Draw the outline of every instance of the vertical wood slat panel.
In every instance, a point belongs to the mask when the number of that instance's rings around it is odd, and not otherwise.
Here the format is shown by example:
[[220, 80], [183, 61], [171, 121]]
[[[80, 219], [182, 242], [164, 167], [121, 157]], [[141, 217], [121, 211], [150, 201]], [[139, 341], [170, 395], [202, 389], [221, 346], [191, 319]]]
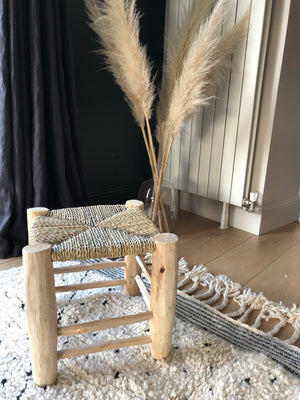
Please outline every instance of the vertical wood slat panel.
[[[176, 188], [192, 193], [233, 204], [240, 205], [244, 194], [244, 183], [246, 178], [248, 158], [251, 140], [251, 124], [256, 97], [256, 87], [260, 62], [260, 48], [263, 34], [266, 0], [257, 1], [249, 0], [226, 0], [230, 10], [226, 21], [221, 30], [225, 33], [242, 16], [249, 6], [251, 6], [251, 24], [249, 34], [241, 46], [241, 50], [232, 57], [232, 67], [227, 76], [227, 80], [217, 95], [216, 99], [211, 106], [202, 110], [187, 123], [185, 128], [186, 132], [175, 140], [169, 162], [166, 178], [171, 181]], [[176, 35], [183, 7], [189, 5], [190, 0], [169, 0], [170, 9], [168, 34], [170, 39]]]

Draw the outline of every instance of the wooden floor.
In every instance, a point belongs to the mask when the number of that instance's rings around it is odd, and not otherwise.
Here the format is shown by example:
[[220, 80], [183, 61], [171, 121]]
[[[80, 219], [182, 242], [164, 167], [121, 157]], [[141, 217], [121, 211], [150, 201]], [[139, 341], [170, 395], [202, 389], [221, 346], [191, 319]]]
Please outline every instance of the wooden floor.
[[286, 306], [300, 305], [300, 224], [292, 223], [264, 235], [258, 236], [233, 228], [222, 230], [218, 229], [219, 223], [180, 210], [178, 221], [175, 230], [179, 237], [179, 255], [184, 257], [190, 265], [204, 264], [212, 274], [223, 274], [235, 281], [258, 292], [262, 291], [269, 300], [282, 301]]
[[[200, 264], [204, 264], [211, 273], [218, 274], [224, 274], [233, 280], [258, 292], [262, 291], [269, 300], [282, 301], [286, 306], [300, 305], [300, 224], [292, 223], [262, 236], [256, 236], [249, 233], [232, 228], [220, 231], [218, 223], [180, 210], [175, 230], [179, 237], [179, 256], [184, 257], [191, 266]], [[21, 257], [12, 259], [0, 260], [0, 270], [22, 265]]]

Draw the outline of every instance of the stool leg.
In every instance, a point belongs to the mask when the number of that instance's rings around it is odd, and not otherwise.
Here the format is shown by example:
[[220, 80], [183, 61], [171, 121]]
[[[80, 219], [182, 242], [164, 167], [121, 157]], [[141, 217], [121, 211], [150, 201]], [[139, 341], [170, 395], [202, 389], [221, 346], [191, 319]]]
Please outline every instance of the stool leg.
[[141, 275], [141, 269], [138, 264], [136, 260], [136, 256], [134, 255], [126, 255], [125, 258], [126, 265], [125, 268], [125, 278], [127, 282], [125, 286], [126, 291], [129, 296], [138, 296], [139, 294], [139, 288], [135, 280], [136, 275]]
[[35, 383], [40, 386], [54, 384], [57, 374], [57, 314], [53, 268], [51, 260], [51, 246], [48, 244], [36, 244], [27, 246], [23, 248], [23, 261], [25, 277], [26, 305], [31, 354], [33, 377]]
[[150, 335], [152, 340], [151, 347], [151, 354], [156, 359], [166, 358], [169, 354], [171, 349], [172, 338], [175, 316], [178, 271], [177, 250], [176, 250], [178, 238], [175, 234], [163, 233], [155, 236], [156, 251], [153, 254], [153, 260], [151, 280], [150, 309], [153, 314], [153, 318], [150, 322]]
[[[133, 296], [138, 296], [139, 294], [139, 288], [135, 280], [136, 275], [141, 275], [141, 270], [139, 266], [136, 261], [136, 256], [134, 255], [126, 255], [125, 258], [126, 265], [125, 270], [125, 278], [127, 281], [125, 288], [128, 295]], [[144, 208], [144, 204], [142, 201], [138, 200], [127, 200], [125, 206], [126, 204], [126, 208], [131, 208], [136, 207], [142, 210], [143, 212]]]
[[33, 208], [28, 208], [27, 211], [27, 220], [28, 238], [28, 242], [29, 244], [33, 244], [32, 241], [30, 234], [30, 229], [33, 221], [36, 216], [41, 216], [48, 215], [49, 213], [49, 209], [44, 207], [37, 207]]

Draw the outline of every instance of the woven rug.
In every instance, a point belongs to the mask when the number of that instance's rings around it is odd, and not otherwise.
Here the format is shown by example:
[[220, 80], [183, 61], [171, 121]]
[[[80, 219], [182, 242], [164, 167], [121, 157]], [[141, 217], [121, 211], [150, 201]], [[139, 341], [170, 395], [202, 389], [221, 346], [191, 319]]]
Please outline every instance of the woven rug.
[[[29, 352], [29, 344], [27, 332], [23, 282], [23, 269], [21, 267], [0, 272], [0, 300], [1, 304], [0, 329], [0, 399], [42, 399], [63, 400], [124, 399], [147, 400], [154, 399], [201, 400], [211, 399], [254, 400], [259, 399], [300, 400], [300, 381], [295, 370], [293, 374], [277, 362], [272, 360], [260, 351], [265, 344], [251, 352], [242, 350], [230, 342], [208, 332], [208, 324], [219, 336], [230, 331], [225, 323], [229, 317], [221, 319], [221, 313], [202, 301], [202, 307], [199, 312], [199, 299], [191, 299], [191, 294], [179, 292], [176, 325], [174, 331], [172, 354], [165, 360], [156, 361], [151, 357], [149, 345], [139, 346], [68, 359], [60, 360], [57, 385], [38, 387], [33, 384]], [[96, 319], [147, 311], [141, 297], [129, 298], [125, 293], [123, 287], [58, 294], [58, 323], [64, 325]], [[137, 324], [92, 334], [59, 338], [59, 348], [75, 347], [134, 335], [142, 335], [149, 330], [148, 322]], [[76, 273], [76, 281], [87, 282], [107, 278], [101, 271]], [[57, 284], [70, 284], [75, 282], [74, 274], [56, 276]], [[236, 339], [236, 329], [245, 328], [241, 323], [235, 325], [231, 332], [232, 337]], [[248, 339], [242, 330], [239, 334], [244, 342], [253, 341], [250, 335]], [[181, 268], [186, 274], [190, 272], [182, 261]], [[294, 346], [278, 342], [284, 346], [283, 351]], [[251, 333], [259, 335], [257, 328], [251, 328]], [[192, 319], [194, 324], [184, 322], [181, 318], [188, 320]], [[117, 270], [110, 270], [111, 276], [115, 274]], [[190, 279], [187, 274], [183, 279]]]

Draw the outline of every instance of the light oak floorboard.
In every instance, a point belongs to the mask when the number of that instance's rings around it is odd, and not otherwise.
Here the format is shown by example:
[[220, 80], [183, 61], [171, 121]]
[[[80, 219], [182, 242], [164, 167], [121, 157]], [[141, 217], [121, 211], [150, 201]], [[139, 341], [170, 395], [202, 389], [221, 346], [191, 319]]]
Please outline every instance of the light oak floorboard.
[[206, 264], [207, 268], [213, 273], [224, 274], [233, 280], [245, 285], [276, 260], [284, 254], [298, 242], [300, 241], [300, 232], [299, 225], [293, 223], [273, 231], [264, 235], [253, 237], [231, 250], [222, 256]]
[[262, 291], [267, 298], [274, 301], [281, 301], [288, 306], [295, 304], [300, 305], [300, 292], [299, 288], [300, 276], [300, 266], [297, 260], [300, 260], [300, 224], [292, 223], [261, 236], [257, 236], [232, 228], [222, 231], [218, 227], [219, 223], [182, 211], [178, 214], [178, 220], [175, 230], [179, 237], [179, 256], [185, 258], [190, 265], [203, 264], [214, 274], [224, 274], [234, 281], [238, 282], [246, 287], [250, 287], [256, 292]]
[[174, 230], [179, 237], [178, 248], [178, 253], [180, 257], [184, 257], [190, 266], [201, 264], [207, 265], [209, 262], [226, 253], [255, 235], [233, 228], [231, 228], [224, 230], [219, 229], [219, 223], [184, 211], [179, 211], [178, 216], [178, 220]]
[[20, 255], [20, 257], [5, 259], [0, 259], [0, 271], [3, 270], [9, 269], [14, 267], [18, 267], [22, 265], [22, 258]]
[[290, 307], [294, 304], [300, 304], [300, 241], [274, 261], [270, 265], [254, 278], [247, 283], [248, 286], [271, 296], [273, 301], [282, 301], [285, 305]]

